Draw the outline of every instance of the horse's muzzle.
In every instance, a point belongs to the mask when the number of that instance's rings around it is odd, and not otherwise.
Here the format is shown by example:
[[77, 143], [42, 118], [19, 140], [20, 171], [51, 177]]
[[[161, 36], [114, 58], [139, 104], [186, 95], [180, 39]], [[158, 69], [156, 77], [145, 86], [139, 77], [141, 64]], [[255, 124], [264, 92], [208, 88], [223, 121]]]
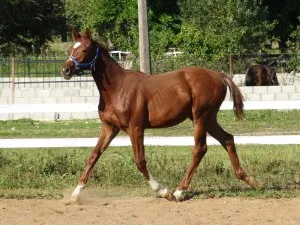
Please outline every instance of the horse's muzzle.
[[61, 73], [65, 80], [70, 80], [72, 76], [71, 71], [72, 70], [68, 67], [63, 67]]

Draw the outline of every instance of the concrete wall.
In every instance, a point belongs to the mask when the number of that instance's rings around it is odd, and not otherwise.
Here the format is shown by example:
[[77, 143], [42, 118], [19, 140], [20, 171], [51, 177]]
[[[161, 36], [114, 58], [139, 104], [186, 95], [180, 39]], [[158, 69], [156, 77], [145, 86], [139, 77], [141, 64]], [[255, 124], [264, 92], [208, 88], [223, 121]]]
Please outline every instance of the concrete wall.
[[[94, 82], [89, 82], [82, 84], [70, 81], [67, 85], [56, 86], [52, 87], [42, 87], [38, 86], [34, 87], [23, 87], [20, 85], [15, 86], [14, 94], [11, 87], [0, 87], [0, 105], [21, 104], [63, 104], [91, 104], [97, 106], [99, 99], [99, 94]], [[272, 86], [250, 87], [241, 86], [240, 89], [243, 94], [246, 101], [291, 101], [300, 100], [300, 84], [294, 84], [296, 85], [280, 86]], [[24, 112], [4, 113], [0, 113], [0, 120], [26, 118], [30, 118], [42, 120], [65, 119], [74, 119], [97, 118], [98, 116], [95, 107], [95, 111], [81, 112], [60, 112], [59, 114], [55, 112], [42, 112], [28, 113]], [[242, 74], [234, 77], [234, 81], [238, 84], [243, 80]], [[225, 100], [230, 100], [229, 93], [228, 93]]]
[[[43, 89], [39, 88], [16, 88], [15, 91], [14, 96], [11, 88], [4, 88], [0, 89], [0, 104], [58, 104], [81, 103], [98, 103], [99, 99], [99, 95], [98, 91], [96, 87], [84, 88], [75, 87], [71, 88], [61, 88], [56, 88]], [[281, 101], [292, 100], [300, 100], [300, 85], [295, 85], [291, 86], [272, 86], [250, 87], [240, 87], [241, 92], [244, 94], [245, 100], [256, 101], [272, 101], [277, 100]], [[229, 100], [229, 92], [228, 94], [225, 100]]]
[[[280, 85], [283, 86], [300, 85], [300, 73], [296, 73], [293, 71], [290, 73], [277, 73], [277, 77]], [[245, 74], [235, 74], [233, 77], [233, 81], [239, 86], [244, 86], [245, 82]]]
[[[15, 86], [14, 93], [12, 87], [7, 86], [1, 87], [0, 85], [0, 104], [53, 104], [76, 103], [98, 103], [99, 99], [99, 94], [95, 84], [90, 79], [90, 82], [76, 82], [72, 81], [61, 83], [51, 83], [47, 84], [39, 83], [32, 83], [28, 88], [28, 84], [19, 84]], [[269, 100], [300, 100], [300, 79], [290, 78], [290, 81], [293, 80], [290, 85], [271, 86], [249, 87], [240, 85], [244, 82], [244, 75], [235, 75], [233, 78], [234, 82], [239, 86], [246, 100], [258, 101]], [[279, 79], [283, 84], [283, 78], [281, 75]], [[296, 74], [299, 78], [300, 78], [300, 74]]]

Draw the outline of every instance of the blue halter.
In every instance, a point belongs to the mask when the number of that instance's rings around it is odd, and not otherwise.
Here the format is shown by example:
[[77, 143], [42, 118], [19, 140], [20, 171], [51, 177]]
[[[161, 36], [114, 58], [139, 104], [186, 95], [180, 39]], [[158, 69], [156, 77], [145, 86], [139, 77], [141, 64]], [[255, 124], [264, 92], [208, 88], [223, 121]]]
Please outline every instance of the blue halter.
[[91, 61], [87, 63], [79, 63], [72, 55], [68, 57], [75, 65], [75, 72], [79, 73], [82, 69], [91, 68], [92, 72], [95, 72], [96, 70], [96, 64], [95, 66], [97, 58], [100, 56], [100, 52], [99, 47], [97, 47], [96, 54], [92, 61]]

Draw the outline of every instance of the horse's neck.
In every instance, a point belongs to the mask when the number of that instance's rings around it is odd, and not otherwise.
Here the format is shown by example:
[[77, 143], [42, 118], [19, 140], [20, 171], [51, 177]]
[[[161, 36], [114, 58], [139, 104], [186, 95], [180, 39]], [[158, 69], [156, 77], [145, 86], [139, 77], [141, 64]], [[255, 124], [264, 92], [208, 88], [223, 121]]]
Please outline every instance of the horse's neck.
[[100, 94], [100, 97], [105, 101], [109, 101], [109, 99], [119, 91], [121, 86], [122, 86], [124, 77], [125, 77], [125, 70], [115, 61], [109, 56], [107, 55], [103, 55], [101, 61], [104, 63], [98, 65], [98, 68], [96, 67], [95, 75], [93, 75], [95, 81]]

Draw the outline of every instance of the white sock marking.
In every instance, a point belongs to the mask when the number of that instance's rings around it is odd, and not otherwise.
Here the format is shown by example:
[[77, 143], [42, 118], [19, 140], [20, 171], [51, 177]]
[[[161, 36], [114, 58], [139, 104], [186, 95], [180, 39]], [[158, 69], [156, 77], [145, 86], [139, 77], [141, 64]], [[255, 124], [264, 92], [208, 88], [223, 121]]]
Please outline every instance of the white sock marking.
[[180, 190], [177, 189], [173, 194], [175, 197], [177, 201], [178, 201], [182, 200], [183, 196], [182, 197], [182, 192], [184, 191]]
[[168, 191], [168, 189], [166, 188], [162, 188], [157, 191], [158, 196], [163, 197], [163, 198], [167, 195]]
[[149, 172], [149, 178], [150, 176], [149, 183], [152, 189], [156, 192], [158, 196], [163, 197], [165, 197], [168, 192], [168, 189], [167, 188], [163, 188], [152, 176]]
[[76, 201], [77, 200], [78, 200], [80, 193], [83, 189], [85, 187], [82, 185], [77, 185], [71, 196], [72, 200]]
[[154, 191], [158, 191], [160, 188], [160, 184], [155, 180], [154, 179], [151, 174], [149, 174], [150, 178], [149, 183], [151, 187]]

